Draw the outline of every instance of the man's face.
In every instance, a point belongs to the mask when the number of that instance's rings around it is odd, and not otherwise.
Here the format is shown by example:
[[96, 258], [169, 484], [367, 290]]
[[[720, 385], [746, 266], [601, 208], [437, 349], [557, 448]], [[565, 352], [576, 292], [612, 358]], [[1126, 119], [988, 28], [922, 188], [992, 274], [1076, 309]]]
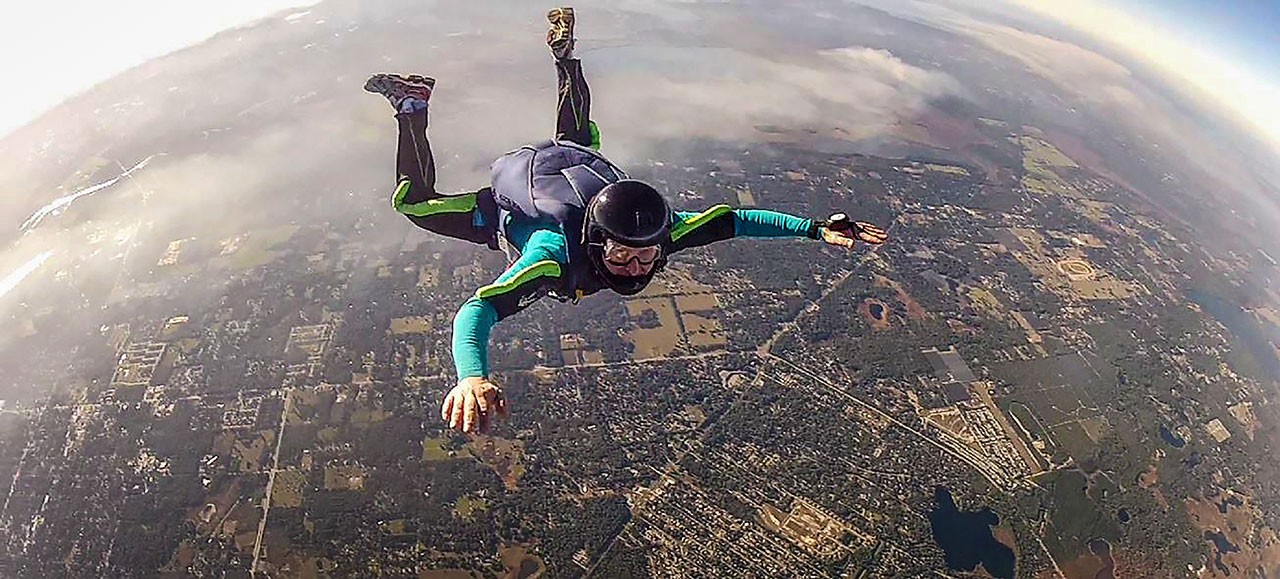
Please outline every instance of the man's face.
[[604, 244], [604, 263], [610, 274], [618, 276], [636, 277], [648, 274], [654, 267], [661, 254], [661, 246], [653, 246], [637, 248], [624, 245], [608, 239]]

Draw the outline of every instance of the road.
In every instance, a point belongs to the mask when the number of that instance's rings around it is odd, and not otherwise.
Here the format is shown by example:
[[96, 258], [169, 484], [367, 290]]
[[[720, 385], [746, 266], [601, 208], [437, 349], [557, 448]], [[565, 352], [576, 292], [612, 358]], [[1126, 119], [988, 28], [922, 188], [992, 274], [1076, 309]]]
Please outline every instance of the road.
[[251, 576], [256, 576], [257, 567], [261, 557], [262, 541], [264, 535], [271, 503], [271, 499], [276, 475], [279, 470], [279, 455], [292, 399], [293, 388], [285, 388], [285, 398], [280, 418], [280, 425], [272, 458], [272, 466], [268, 474], [268, 479], [262, 504], [263, 510], [254, 546], [251, 570]]

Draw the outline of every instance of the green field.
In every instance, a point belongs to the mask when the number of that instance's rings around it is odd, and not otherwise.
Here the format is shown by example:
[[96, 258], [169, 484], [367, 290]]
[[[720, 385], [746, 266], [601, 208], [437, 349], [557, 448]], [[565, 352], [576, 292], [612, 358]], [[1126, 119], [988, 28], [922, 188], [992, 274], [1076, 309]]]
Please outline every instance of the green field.
[[1024, 430], [1030, 434], [1032, 441], [1039, 440], [1044, 442], [1046, 446], [1046, 450], [1051, 450], [1057, 446], [1056, 442], [1048, 432], [1045, 427], [1028, 406], [1020, 402], [1010, 402], [1008, 411], [1014, 418], [1016, 423], [1021, 425]]
[[1045, 534], [1053, 540], [1045, 541], [1055, 559], [1061, 561], [1071, 560], [1088, 552], [1086, 544], [1090, 539], [1099, 538], [1115, 541], [1119, 536], [1119, 530], [1111, 517], [1102, 511], [1089, 494], [1089, 481], [1081, 471], [1075, 470], [1060, 471], [1054, 481], [1052, 514], [1050, 521], [1052, 525]]
[[466, 519], [472, 519], [476, 514], [487, 510], [488, 506], [486, 500], [479, 498], [472, 498], [465, 495], [459, 497], [455, 505], [454, 512], [460, 517]]
[[450, 456], [450, 452], [445, 446], [447, 439], [440, 437], [428, 438], [423, 441], [423, 460], [428, 462], [439, 461], [446, 461], [455, 457]]
[[1078, 422], [1070, 422], [1052, 427], [1052, 436], [1078, 463], [1087, 460], [1093, 453], [1095, 444], [1086, 432], [1083, 426]]
[[231, 263], [233, 268], [244, 270], [253, 268], [268, 264], [285, 253], [281, 250], [274, 250], [275, 247], [288, 241], [298, 231], [299, 226], [285, 225], [252, 233], [245, 237], [238, 250], [231, 255]]
[[1074, 353], [1039, 360], [1021, 361], [1001, 365], [994, 368], [993, 373], [1000, 379], [1012, 385], [1014, 397], [1029, 407], [1035, 417], [1039, 418], [1044, 427], [1053, 428], [1058, 424], [1086, 419], [1102, 414], [1103, 409], [1096, 400], [1106, 398], [1102, 395], [1114, 388], [1114, 377], [1109, 374], [1101, 376], [1093, 370], [1100, 365], [1097, 361], [1089, 360]]

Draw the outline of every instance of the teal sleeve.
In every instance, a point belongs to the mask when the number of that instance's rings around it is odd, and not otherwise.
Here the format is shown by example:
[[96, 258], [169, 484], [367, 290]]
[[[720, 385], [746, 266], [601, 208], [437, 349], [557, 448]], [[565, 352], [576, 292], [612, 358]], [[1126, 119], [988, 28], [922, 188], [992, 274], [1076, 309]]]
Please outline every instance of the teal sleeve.
[[[543, 224], [535, 225], [530, 225], [519, 223], [508, 223], [506, 230], [507, 240], [521, 252], [521, 257], [516, 263], [525, 262], [525, 257], [532, 255], [537, 257], [526, 264], [546, 259], [551, 259], [562, 264], [567, 263], [567, 246], [564, 234], [555, 226]], [[509, 268], [497, 281], [501, 282], [514, 275], [513, 270]]]
[[497, 312], [492, 304], [473, 296], [462, 305], [455, 316], [453, 324], [452, 353], [459, 380], [470, 377], [487, 377], [489, 372], [488, 365], [487, 346], [491, 330], [498, 320]]
[[[487, 377], [489, 372], [488, 361], [488, 344], [491, 331], [500, 319], [498, 309], [490, 300], [472, 296], [460, 308], [455, 316], [453, 326], [452, 353], [458, 378]], [[500, 284], [509, 280], [525, 268], [544, 260], [554, 260], [562, 265], [567, 262], [565, 237], [555, 229], [531, 227], [523, 228], [508, 225], [508, 234], [513, 244], [522, 248], [521, 257], [509, 266], [493, 283]]]
[[[803, 218], [776, 211], [760, 209], [733, 209], [733, 237], [769, 238], [774, 237], [806, 237], [813, 222], [811, 219]], [[675, 213], [680, 220], [694, 220], [700, 214], [693, 212], [685, 212], [681, 211]]]
[[734, 229], [735, 237], [754, 237], [758, 238], [779, 237], [806, 237], [812, 224], [812, 220], [770, 210], [756, 209], [734, 209]]

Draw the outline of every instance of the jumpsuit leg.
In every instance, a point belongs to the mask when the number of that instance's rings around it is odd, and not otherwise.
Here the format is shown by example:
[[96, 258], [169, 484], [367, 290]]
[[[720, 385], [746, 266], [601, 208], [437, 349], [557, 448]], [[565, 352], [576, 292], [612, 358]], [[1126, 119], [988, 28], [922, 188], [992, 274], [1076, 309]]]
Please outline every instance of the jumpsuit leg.
[[583, 146], [598, 148], [598, 141], [595, 137], [590, 119], [590, 93], [588, 85], [583, 74], [580, 60], [575, 58], [567, 58], [555, 60], [558, 80], [558, 94], [556, 138], [573, 142]]
[[494, 208], [491, 189], [487, 188], [459, 195], [443, 195], [436, 191], [436, 168], [427, 135], [427, 110], [420, 110], [413, 113], [397, 113], [398, 141], [396, 163], [397, 183], [393, 201], [395, 208], [419, 227], [446, 236], [492, 246], [494, 234], [493, 224], [486, 223], [484, 227], [477, 226], [475, 212]]

